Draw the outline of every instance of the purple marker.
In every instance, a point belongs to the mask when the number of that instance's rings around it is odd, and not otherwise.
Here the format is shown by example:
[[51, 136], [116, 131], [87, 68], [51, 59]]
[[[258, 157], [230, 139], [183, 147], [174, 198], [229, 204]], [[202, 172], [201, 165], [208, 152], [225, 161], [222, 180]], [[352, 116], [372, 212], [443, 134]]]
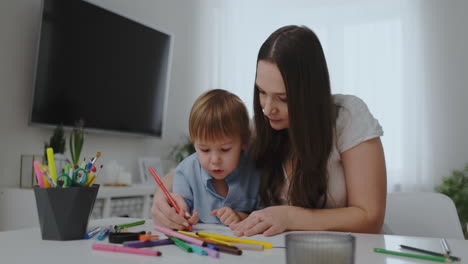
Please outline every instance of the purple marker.
[[125, 247], [139, 248], [146, 247], [160, 246], [165, 245], [174, 244], [174, 242], [172, 240], [168, 239], [161, 239], [163, 240], [159, 240], [141, 241], [132, 241], [124, 242], [123, 245]]

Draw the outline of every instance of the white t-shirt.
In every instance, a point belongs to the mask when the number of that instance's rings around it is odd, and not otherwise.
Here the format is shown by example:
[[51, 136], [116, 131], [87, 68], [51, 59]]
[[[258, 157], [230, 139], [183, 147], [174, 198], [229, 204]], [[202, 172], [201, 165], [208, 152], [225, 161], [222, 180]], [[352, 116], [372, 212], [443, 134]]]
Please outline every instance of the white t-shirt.
[[[338, 107], [338, 115], [335, 129], [336, 135], [328, 165], [328, 196], [325, 208], [338, 208], [347, 206], [347, 196], [344, 172], [341, 158], [341, 154], [363, 142], [383, 135], [383, 131], [377, 119], [373, 117], [365, 103], [358, 96], [337, 94], [332, 96], [335, 103]], [[283, 199], [285, 205], [289, 202], [285, 199], [289, 185], [289, 181], [285, 173], [286, 181], [283, 191]]]

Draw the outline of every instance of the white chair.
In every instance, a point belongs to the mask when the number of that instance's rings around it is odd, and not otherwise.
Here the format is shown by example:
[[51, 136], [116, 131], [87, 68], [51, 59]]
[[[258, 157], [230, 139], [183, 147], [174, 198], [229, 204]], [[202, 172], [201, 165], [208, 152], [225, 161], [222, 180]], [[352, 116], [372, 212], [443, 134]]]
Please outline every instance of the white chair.
[[428, 237], [465, 239], [464, 238], [457, 212], [453, 202], [448, 196], [439, 193], [425, 192], [420, 192], [406, 193], [403, 192], [399, 193], [389, 193], [387, 196], [387, 204], [383, 232], [387, 234]]

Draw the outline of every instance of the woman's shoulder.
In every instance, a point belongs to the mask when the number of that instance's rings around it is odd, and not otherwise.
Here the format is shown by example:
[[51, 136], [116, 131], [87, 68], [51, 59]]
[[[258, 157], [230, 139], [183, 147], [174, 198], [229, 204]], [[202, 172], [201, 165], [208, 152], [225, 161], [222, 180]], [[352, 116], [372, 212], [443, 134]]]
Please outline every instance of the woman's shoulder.
[[368, 107], [367, 106], [364, 101], [360, 98], [354, 95], [344, 94], [334, 94], [333, 96], [334, 104], [338, 106], [347, 109], [353, 109], [357, 108]]
[[364, 101], [360, 98], [353, 95], [336, 94], [332, 96], [337, 109], [336, 129], [337, 143], [337, 147], [340, 153], [345, 151], [359, 144], [360, 143], [373, 138], [383, 136], [383, 131], [378, 121], [372, 114]]

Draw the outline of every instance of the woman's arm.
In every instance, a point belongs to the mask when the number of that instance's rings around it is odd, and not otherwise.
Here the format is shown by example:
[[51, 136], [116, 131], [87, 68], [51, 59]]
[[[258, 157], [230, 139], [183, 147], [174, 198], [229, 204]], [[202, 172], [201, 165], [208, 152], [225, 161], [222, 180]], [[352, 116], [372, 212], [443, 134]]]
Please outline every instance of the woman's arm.
[[255, 234], [262, 233], [267, 236], [277, 234], [289, 230], [327, 230], [366, 233], [376, 233], [380, 232], [384, 219], [386, 202], [386, 174], [384, 154], [380, 138], [375, 138], [359, 144], [355, 147], [342, 153], [342, 159], [346, 183], [348, 206], [344, 208], [324, 209], [311, 209], [292, 206], [273, 206], [252, 213], [247, 219], [231, 227], [237, 236], [250, 236]]

